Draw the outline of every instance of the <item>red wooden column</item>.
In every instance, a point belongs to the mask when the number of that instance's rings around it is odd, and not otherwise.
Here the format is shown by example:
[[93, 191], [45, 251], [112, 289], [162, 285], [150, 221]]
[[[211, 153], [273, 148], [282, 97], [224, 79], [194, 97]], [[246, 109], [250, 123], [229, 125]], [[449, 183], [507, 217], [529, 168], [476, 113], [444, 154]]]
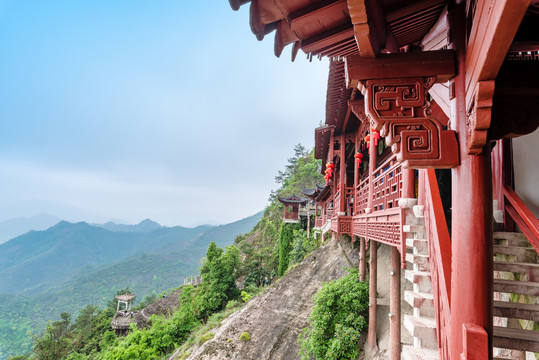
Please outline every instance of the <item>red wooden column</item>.
[[[364, 282], [366, 273], [366, 259], [365, 242], [365, 238], [361, 236], [360, 240], [359, 261], [359, 265], [360, 281]], [[354, 167], [354, 191], [353, 189], [354, 197], [354, 209], [355, 215], [358, 215], [358, 204], [357, 202], [359, 198], [357, 190], [359, 183], [359, 167], [355, 162]], [[356, 137], [355, 146], [355, 153], [359, 152], [360, 146], [360, 139]]]
[[489, 335], [489, 359], [492, 355], [492, 270], [493, 253], [492, 246], [492, 186], [490, 152], [490, 145], [487, 144], [480, 155], [469, 155], [466, 143], [467, 125], [465, 79], [466, 73], [465, 62], [466, 58], [464, 10], [462, 4], [450, 14], [450, 22], [457, 58], [458, 74], [454, 79], [455, 98], [451, 100], [451, 128], [458, 133], [461, 158], [460, 166], [452, 170], [452, 252], [451, 275], [451, 334], [450, 359], [459, 359], [463, 349], [463, 325], [469, 323], [483, 327]]
[[[373, 241], [370, 245], [370, 256], [369, 287], [369, 321], [367, 341], [367, 345], [372, 352], [378, 350], [376, 338], [377, 301], [377, 244]], [[373, 175], [376, 168], [376, 163], [377, 153], [374, 144], [374, 137], [370, 135], [369, 152], [369, 194], [366, 212], [371, 212], [373, 207], [374, 187]]]
[[402, 197], [404, 198], [415, 198], [415, 183], [414, 170], [412, 169], [402, 169], [402, 180], [403, 178]]
[[339, 212], [346, 212], [346, 196], [345, 192], [346, 182], [346, 160], [345, 155], [346, 157], [345, 150], [346, 152], [345, 145], [346, 145], [345, 140], [344, 130], [340, 137], [340, 143], [341, 145], [339, 153], [340, 159], [340, 177], [339, 181], [340, 187], [340, 197]]

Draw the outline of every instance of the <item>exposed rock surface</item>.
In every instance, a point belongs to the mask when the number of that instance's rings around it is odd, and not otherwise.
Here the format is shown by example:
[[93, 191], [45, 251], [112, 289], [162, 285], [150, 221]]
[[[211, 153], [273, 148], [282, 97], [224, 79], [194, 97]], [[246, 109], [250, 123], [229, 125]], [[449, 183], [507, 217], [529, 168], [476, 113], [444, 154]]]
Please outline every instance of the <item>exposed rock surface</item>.
[[[262, 294], [252, 299], [241, 309], [223, 321], [222, 325], [212, 330], [214, 337], [201, 345], [190, 349], [191, 353], [188, 359], [225, 359], [248, 360], [252, 359], [269, 360], [287, 360], [300, 359], [297, 338], [302, 328], [308, 326], [308, 319], [313, 303], [312, 297], [320, 287], [322, 283], [341, 277], [346, 274], [344, 268], [349, 266], [337, 243], [333, 241], [315, 251], [279, 281], [272, 285]], [[342, 245], [354, 266], [358, 264], [358, 251], [352, 248], [352, 244], [342, 241]], [[240, 341], [240, 335], [244, 332], [248, 332], [252, 338], [248, 341]]]
[[139, 329], [144, 328], [150, 325], [149, 320], [150, 316], [155, 314], [159, 315], [163, 315], [167, 317], [174, 313], [175, 310], [179, 308], [180, 304], [179, 300], [179, 296], [181, 292], [181, 287], [164, 298], [162, 298], [148, 306], [141, 311], [135, 312], [134, 316], [136, 321], [137, 326]]

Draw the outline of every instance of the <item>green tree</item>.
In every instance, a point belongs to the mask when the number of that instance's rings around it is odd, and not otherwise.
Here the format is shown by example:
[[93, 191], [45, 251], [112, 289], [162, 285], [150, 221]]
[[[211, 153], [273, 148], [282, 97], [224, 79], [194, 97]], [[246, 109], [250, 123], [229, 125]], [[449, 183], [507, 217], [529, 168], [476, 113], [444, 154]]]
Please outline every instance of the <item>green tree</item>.
[[34, 352], [36, 355], [38, 360], [54, 360], [63, 359], [70, 351], [72, 342], [71, 319], [71, 314], [64, 312], [60, 315], [61, 320], [53, 322], [54, 323], [48, 325], [43, 335], [34, 337]]
[[298, 342], [301, 346], [300, 354], [303, 360], [307, 360], [313, 357], [317, 360], [342, 360], [346, 359], [355, 360], [359, 354], [359, 340], [361, 333], [367, 328], [368, 302], [368, 284], [360, 281], [357, 269], [350, 269], [348, 275], [323, 285], [314, 297], [315, 303], [309, 318], [310, 327], [303, 329], [298, 338]]
[[225, 252], [213, 242], [209, 246], [206, 257], [206, 261], [201, 269], [201, 273], [203, 281], [200, 287], [200, 297], [198, 301], [198, 313], [200, 317], [205, 319], [212, 313], [223, 309], [228, 301], [239, 297], [239, 292], [235, 283], [236, 276], [241, 264], [240, 254], [238, 248], [234, 246], [227, 246]]
[[280, 237], [279, 254], [279, 262], [278, 273], [279, 277], [283, 276], [288, 268], [289, 262], [289, 258], [293, 236], [294, 228], [295, 230], [296, 225], [292, 223], [283, 223], [281, 227]]

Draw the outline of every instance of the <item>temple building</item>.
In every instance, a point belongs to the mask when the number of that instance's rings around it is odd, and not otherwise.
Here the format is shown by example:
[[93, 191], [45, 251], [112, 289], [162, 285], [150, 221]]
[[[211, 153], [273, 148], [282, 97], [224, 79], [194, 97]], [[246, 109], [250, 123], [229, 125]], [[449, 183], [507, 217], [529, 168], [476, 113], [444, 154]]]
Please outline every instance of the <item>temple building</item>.
[[[389, 358], [394, 359], [527, 359], [539, 352], [539, 263], [539, 201], [537, 156], [539, 147], [539, 2], [526, 0], [229, 0], [233, 9], [250, 5], [250, 28], [259, 41], [274, 31], [275, 55], [280, 57], [288, 44], [294, 61], [300, 49], [310, 57], [329, 58], [329, 72], [324, 125], [315, 129], [315, 157], [321, 159], [326, 185], [304, 194], [316, 202], [315, 226], [338, 242], [344, 234], [359, 242], [361, 278], [370, 281], [369, 326], [365, 351], [372, 356], [378, 351], [377, 312], [378, 248], [389, 247]], [[413, 340], [404, 343], [402, 331], [407, 331]], [[411, 305], [403, 313], [402, 300]]]

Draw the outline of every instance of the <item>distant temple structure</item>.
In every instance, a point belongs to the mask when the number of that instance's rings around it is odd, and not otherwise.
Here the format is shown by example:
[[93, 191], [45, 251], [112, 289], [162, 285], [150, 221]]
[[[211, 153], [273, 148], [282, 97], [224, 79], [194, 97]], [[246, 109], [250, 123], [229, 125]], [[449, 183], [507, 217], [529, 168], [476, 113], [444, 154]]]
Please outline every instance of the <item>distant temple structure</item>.
[[131, 310], [132, 305], [132, 301], [136, 296], [136, 294], [124, 294], [122, 295], [117, 295], [114, 297], [118, 300], [117, 307], [117, 311], [113, 318], [111, 323], [111, 327], [115, 330], [116, 335], [121, 336], [128, 335], [131, 323], [136, 323], [133, 312]]
[[[365, 350], [369, 359], [378, 352], [377, 325], [378, 248], [388, 250], [389, 299], [389, 358], [467, 360], [535, 358], [533, 353], [539, 353], [539, 263], [539, 191], [537, 186], [539, 177], [539, 3], [535, 0], [228, 0], [233, 10], [250, 3], [250, 28], [259, 41], [274, 31], [274, 55], [280, 56], [289, 44], [293, 61], [301, 49], [309, 57], [330, 58], [324, 125], [315, 129], [315, 157], [321, 160], [327, 186], [307, 192], [317, 204], [315, 226], [338, 242], [343, 234], [359, 242], [361, 280], [369, 279], [369, 326]], [[300, 218], [300, 198], [280, 201], [289, 207], [284, 220]], [[401, 329], [409, 331], [413, 341], [404, 344]], [[401, 307], [401, 290], [409, 307]]]
[[284, 217], [283, 221], [287, 223], [297, 223], [300, 221], [300, 217], [309, 215], [308, 210], [308, 199], [301, 198], [293, 194], [287, 197], [282, 197], [278, 196], [278, 200], [283, 204], [284, 208]]

